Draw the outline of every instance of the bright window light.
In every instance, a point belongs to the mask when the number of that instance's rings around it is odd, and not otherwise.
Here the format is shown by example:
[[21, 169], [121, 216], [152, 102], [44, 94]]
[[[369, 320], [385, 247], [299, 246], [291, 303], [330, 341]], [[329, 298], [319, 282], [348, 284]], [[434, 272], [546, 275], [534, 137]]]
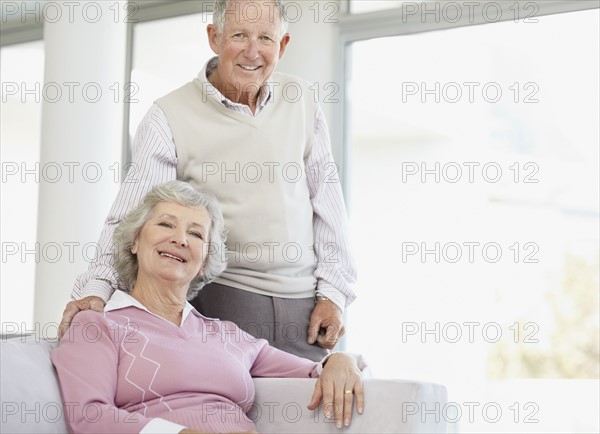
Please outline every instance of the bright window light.
[[450, 406], [437, 413], [447, 420], [450, 432], [598, 432], [598, 384], [599, 202], [599, 12], [593, 10], [539, 17], [536, 22], [507, 22], [357, 42], [351, 46], [351, 80], [346, 84], [349, 98], [350, 176], [349, 198], [352, 234], [359, 268], [358, 301], [348, 309], [347, 350], [365, 353], [377, 376], [439, 382], [448, 386]]
[[131, 81], [131, 90], [134, 94], [131, 99], [130, 120], [130, 136], [134, 138], [137, 127], [155, 100], [193, 80], [203, 68], [205, 63], [213, 55], [208, 43], [206, 32], [206, 25], [212, 22], [212, 16], [208, 14], [191, 14], [178, 17], [140, 23], [135, 25], [134, 30], [133, 55]]

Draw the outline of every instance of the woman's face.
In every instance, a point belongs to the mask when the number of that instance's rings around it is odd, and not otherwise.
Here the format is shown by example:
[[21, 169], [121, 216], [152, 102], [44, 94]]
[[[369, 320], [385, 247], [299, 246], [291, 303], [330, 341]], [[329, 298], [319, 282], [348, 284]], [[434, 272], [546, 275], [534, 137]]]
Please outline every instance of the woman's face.
[[175, 285], [188, 287], [193, 278], [203, 273], [209, 242], [208, 238], [211, 222], [208, 212], [205, 208], [194, 208], [185, 206], [172, 202], [160, 202], [154, 208], [149, 219], [144, 225], [134, 243], [132, 251], [138, 257], [138, 281], [153, 281], [157, 283], [162, 282], [170, 286]]

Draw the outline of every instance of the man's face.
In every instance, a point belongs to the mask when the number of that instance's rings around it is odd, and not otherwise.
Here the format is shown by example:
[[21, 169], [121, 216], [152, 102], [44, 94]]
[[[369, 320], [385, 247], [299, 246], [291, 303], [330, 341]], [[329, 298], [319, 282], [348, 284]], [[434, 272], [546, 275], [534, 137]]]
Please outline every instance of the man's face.
[[217, 71], [219, 87], [225, 87], [219, 91], [227, 94], [233, 92], [240, 94], [257, 94], [260, 87], [270, 76], [274, 71], [279, 60], [283, 56], [286, 46], [289, 41], [289, 34], [279, 35], [280, 23], [279, 14], [272, 1], [230, 0], [227, 5], [224, 26], [222, 32], [218, 32], [214, 25], [208, 25], [208, 31], [209, 41], [212, 49], [219, 57]]

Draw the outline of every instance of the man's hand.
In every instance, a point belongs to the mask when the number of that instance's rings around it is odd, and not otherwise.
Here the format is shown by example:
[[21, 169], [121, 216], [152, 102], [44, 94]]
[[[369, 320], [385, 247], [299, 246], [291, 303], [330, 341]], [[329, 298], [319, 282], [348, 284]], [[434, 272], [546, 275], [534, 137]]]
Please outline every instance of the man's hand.
[[313, 345], [316, 341], [322, 348], [332, 349], [343, 335], [345, 331], [344, 325], [342, 321], [342, 313], [335, 303], [329, 300], [320, 300], [316, 302], [315, 307], [312, 312], [308, 329], [308, 343]]
[[74, 300], [68, 303], [63, 313], [62, 319], [58, 329], [58, 337], [61, 338], [69, 328], [74, 317], [77, 313], [83, 310], [93, 310], [99, 312], [103, 311], [105, 304], [104, 300], [96, 296], [89, 296], [78, 300]]
[[364, 408], [364, 393], [361, 373], [358, 367], [356, 359], [352, 356], [342, 353], [334, 353], [327, 359], [322, 373], [317, 381], [311, 401], [308, 405], [308, 409], [312, 410], [316, 409], [321, 401], [323, 401], [324, 409], [324, 413], [327, 418], [333, 417], [338, 428], [350, 425], [354, 399], [358, 413], [362, 415]]

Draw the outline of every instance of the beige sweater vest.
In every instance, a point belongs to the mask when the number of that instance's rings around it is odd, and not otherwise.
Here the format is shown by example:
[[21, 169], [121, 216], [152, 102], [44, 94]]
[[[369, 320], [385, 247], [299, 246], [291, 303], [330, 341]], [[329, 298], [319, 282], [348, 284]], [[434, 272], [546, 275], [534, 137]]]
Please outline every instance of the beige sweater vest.
[[312, 145], [316, 105], [307, 83], [294, 77], [276, 73], [272, 77], [274, 98], [256, 116], [251, 117], [226, 108], [208, 94], [208, 86], [197, 79], [156, 101], [165, 114], [174, 138], [177, 152], [177, 177], [213, 194], [220, 201], [227, 230], [228, 268], [216, 282], [261, 294], [290, 298], [312, 297], [316, 286], [314, 274], [316, 259], [313, 248], [313, 210], [310, 200], [304, 161], [310, 151]]

